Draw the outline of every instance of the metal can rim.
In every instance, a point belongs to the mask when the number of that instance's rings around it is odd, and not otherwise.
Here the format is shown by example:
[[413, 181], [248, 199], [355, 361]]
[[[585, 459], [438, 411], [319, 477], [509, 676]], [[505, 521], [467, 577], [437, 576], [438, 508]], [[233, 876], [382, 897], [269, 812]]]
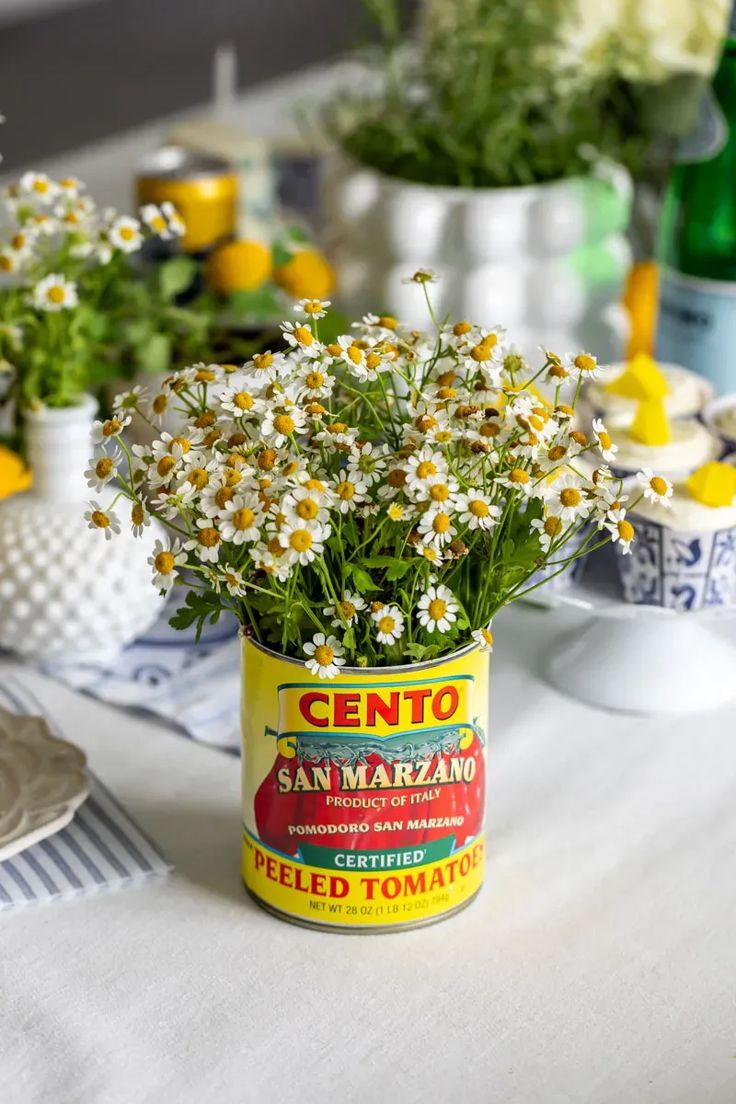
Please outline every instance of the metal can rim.
[[[165, 145], [145, 156], [138, 165], [136, 176], [139, 181], [150, 180], [160, 181], [164, 180], [172, 182], [234, 176], [233, 166], [223, 158], [198, 153], [182, 146], [172, 145]], [[179, 157], [179, 163], [166, 165], [167, 156]]]
[[[428, 669], [442, 665], [471, 653], [479, 649], [479, 644], [472, 642], [449, 654], [421, 662], [375, 667], [354, 667], [344, 666], [340, 668], [339, 676], [346, 674], [380, 677], [386, 674], [392, 674], [409, 670], [414, 671]], [[246, 633], [245, 629], [241, 626], [239, 630], [239, 634], [242, 643], [248, 643], [263, 653], [279, 660], [302, 668], [306, 668], [306, 661], [285, 655], [260, 643]]]

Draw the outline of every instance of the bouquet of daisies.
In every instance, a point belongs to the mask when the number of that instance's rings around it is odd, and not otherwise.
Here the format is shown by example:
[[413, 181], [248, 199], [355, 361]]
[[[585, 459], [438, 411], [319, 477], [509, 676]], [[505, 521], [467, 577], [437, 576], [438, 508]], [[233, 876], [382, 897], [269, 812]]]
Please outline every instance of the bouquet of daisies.
[[[81, 181], [74, 177], [54, 181], [42, 173], [28, 172], [3, 192], [0, 220], [0, 401], [13, 401], [20, 433], [24, 409], [41, 404], [60, 407], [78, 404], [82, 394], [121, 373], [115, 350], [124, 343], [123, 327], [141, 323], [141, 293], [146, 296], [137, 259], [147, 239], [174, 240], [184, 233], [184, 225], [171, 204], [144, 206], [137, 218], [98, 208]], [[159, 282], [177, 283], [163, 299], [168, 303], [178, 288], [177, 268], [187, 259], [173, 257], [159, 274]], [[156, 318], [160, 327], [163, 309], [157, 309]]]
[[[471, 641], [491, 647], [490, 621], [502, 606], [530, 592], [540, 568], [562, 572], [573, 559], [612, 538], [627, 550], [635, 532], [626, 517], [621, 483], [607, 466], [615, 451], [600, 422], [589, 436], [576, 427], [576, 405], [583, 381], [597, 373], [596, 359], [585, 353], [561, 357], [547, 350], [534, 370], [511, 348], [502, 329], [463, 321], [436, 323], [432, 333], [409, 330], [392, 317], [368, 315], [332, 343], [320, 341], [320, 322], [329, 303], [304, 299], [297, 305], [298, 319], [281, 326], [286, 351], [261, 353], [242, 366], [199, 363], [171, 375], [150, 401], [139, 388], [117, 398], [115, 416], [95, 426], [101, 453], [92, 460], [89, 476], [92, 487], [117, 479], [120, 490], [111, 510], [91, 504], [88, 521], [108, 536], [119, 527], [122, 502], [137, 532], [155, 515], [169, 528], [170, 540], [158, 544], [151, 559], [154, 586], [166, 592], [178, 581], [187, 591], [173, 624], [181, 627], [216, 619], [223, 608], [233, 610], [249, 635], [283, 654], [304, 659], [321, 677], [334, 677], [342, 666], [371, 667], [425, 660], [452, 652]], [[156, 426], [165, 410], [180, 414], [180, 431], [163, 434], [149, 446], [127, 447], [123, 431], [135, 415]], [[420, 271], [413, 278], [427, 297], [430, 274]]]

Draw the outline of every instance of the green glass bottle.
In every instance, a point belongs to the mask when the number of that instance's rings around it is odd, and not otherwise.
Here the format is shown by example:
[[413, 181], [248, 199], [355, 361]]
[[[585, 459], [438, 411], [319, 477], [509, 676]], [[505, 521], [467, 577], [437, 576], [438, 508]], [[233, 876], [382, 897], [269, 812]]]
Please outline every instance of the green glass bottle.
[[703, 101], [697, 133], [685, 144], [670, 181], [663, 208], [659, 247], [660, 273], [660, 298], [655, 352], [661, 361], [679, 363], [710, 379], [719, 393], [736, 392], [736, 3], [730, 17], [724, 52], [713, 81], [711, 93]]

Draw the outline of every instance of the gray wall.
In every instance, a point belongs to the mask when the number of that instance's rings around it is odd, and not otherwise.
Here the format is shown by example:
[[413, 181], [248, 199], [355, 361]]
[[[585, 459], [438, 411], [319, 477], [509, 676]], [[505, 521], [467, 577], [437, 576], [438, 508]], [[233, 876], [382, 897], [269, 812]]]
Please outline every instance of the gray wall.
[[8, 119], [0, 132], [4, 172], [208, 100], [212, 53], [219, 42], [232, 41], [238, 50], [240, 84], [244, 87], [328, 59], [365, 40], [366, 28], [361, 0], [22, 0], [0, 0], [0, 111]]

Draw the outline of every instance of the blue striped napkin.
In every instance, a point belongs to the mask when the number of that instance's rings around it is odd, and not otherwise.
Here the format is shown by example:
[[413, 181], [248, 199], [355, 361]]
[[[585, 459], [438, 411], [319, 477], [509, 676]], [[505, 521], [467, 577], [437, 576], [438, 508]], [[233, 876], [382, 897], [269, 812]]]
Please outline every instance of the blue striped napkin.
[[174, 631], [167, 622], [181, 602], [181, 596], [172, 597], [158, 620], [148, 632], [123, 651], [113, 662], [57, 663], [43, 667], [44, 671], [74, 688], [113, 705], [144, 710], [175, 724], [190, 738], [230, 751], [238, 751], [240, 746], [240, 700], [241, 670], [237, 620], [231, 615], [223, 615], [214, 626], [206, 625], [200, 642], [195, 642], [195, 629]]
[[[90, 773], [91, 794], [65, 828], [0, 864], [0, 911], [19, 906], [122, 887], [148, 877], [167, 873], [172, 867], [154, 843], [134, 822], [97, 777]], [[33, 693], [17, 679], [7, 676], [0, 680], [0, 702], [15, 712], [44, 716], [55, 735], [63, 738], [63, 734]]]

